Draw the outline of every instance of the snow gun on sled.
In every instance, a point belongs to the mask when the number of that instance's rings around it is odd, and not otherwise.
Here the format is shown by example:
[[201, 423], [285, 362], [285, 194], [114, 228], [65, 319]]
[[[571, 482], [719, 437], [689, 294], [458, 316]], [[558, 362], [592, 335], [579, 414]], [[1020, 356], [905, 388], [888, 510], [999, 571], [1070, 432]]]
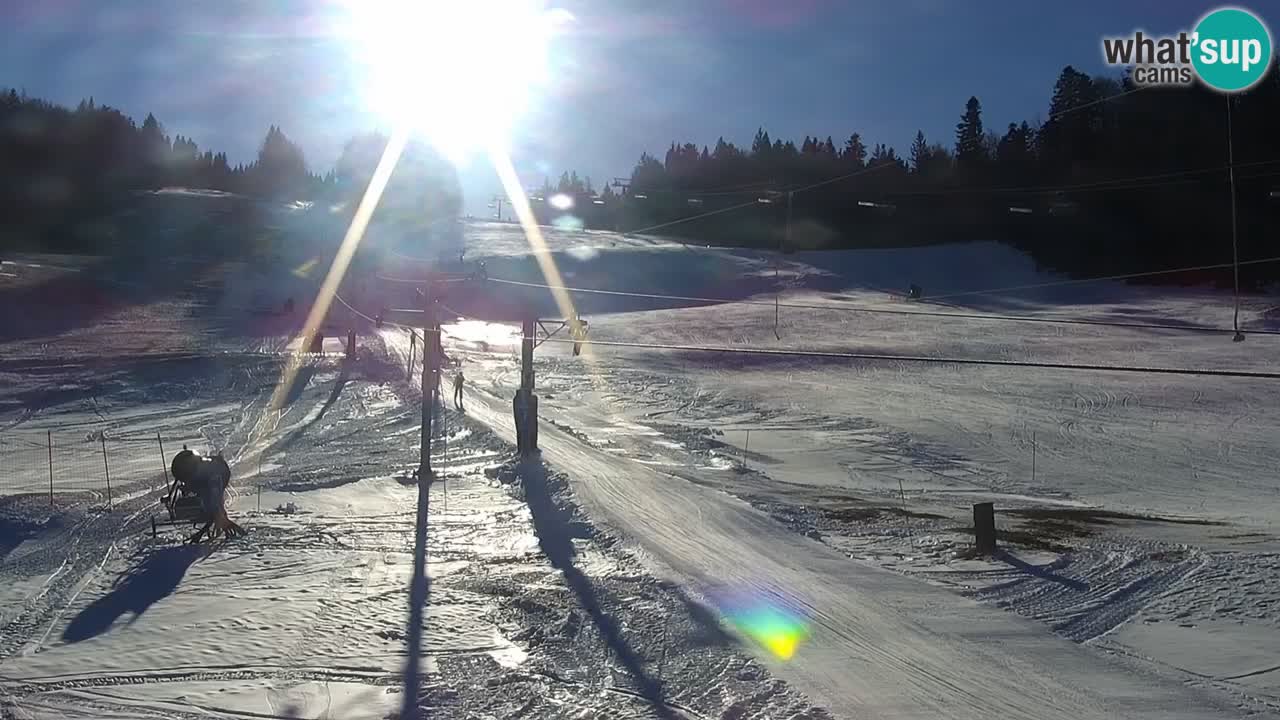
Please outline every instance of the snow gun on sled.
[[167, 512], [167, 520], [151, 516], [152, 536], [157, 536], [159, 526], [165, 525], [174, 526], [188, 522], [201, 528], [187, 541], [195, 544], [203, 537], [212, 539], [223, 533], [230, 538], [245, 535], [245, 530], [228, 518], [225, 507], [225, 494], [231, 479], [231, 470], [220, 452], [211, 457], [203, 457], [185, 446], [175, 456], [170, 466], [172, 481], [161, 501]]

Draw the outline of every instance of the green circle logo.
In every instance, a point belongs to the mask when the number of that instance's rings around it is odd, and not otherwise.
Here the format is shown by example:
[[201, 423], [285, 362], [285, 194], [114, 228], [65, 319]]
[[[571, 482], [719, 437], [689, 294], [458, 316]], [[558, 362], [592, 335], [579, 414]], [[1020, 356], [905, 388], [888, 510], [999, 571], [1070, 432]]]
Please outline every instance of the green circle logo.
[[1253, 86], [1265, 75], [1272, 61], [1272, 46], [1269, 31], [1259, 18], [1248, 11], [1236, 8], [1221, 8], [1206, 15], [1195, 28], [1193, 38], [1192, 63], [1200, 78], [1210, 87], [1225, 92], [1237, 92]]

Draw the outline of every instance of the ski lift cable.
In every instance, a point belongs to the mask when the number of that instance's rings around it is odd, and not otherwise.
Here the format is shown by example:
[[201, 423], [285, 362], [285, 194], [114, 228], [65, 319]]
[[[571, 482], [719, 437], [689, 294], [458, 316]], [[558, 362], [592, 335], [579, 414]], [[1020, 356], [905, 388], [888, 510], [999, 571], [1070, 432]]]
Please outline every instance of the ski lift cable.
[[[1180, 273], [1231, 268], [1235, 263], [1228, 262], [1215, 264], [1121, 274], [1090, 278], [1046, 282], [1042, 283], [949, 293], [927, 296], [929, 301], [977, 295], [997, 294], [1016, 291], [1084, 284], [1096, 282], [1113, 281]], [[1239, 265], [1253, 265], [1280, 262], [1280, 256], [1241, 261]]]
[[1144, 85], [1091, 101], [1053, 113], [1049, 114], [1050, 119], [1063, 116], [1083, 109], [1149, 89], [1151, 86]]
[[[334, 298], [351, 312], [361, 318], [376, 325], [378, 323], [377, 319], [363, 313], [355, 308], [344, 300], [341, 295], [335, 292]], [[414, 332], [415, 328], [388, 320], [384, 318], [381, 324]], [[421, 312], [420, 310], [412, 311], [405, 311], [395, 310], [395, 312]]]
[[543, 342], [643, 349], [791, 357], [801, 357], [915, 363], [1072, 370], [1083, 371], [1263, 379], [1280, 380], [1280, 372], [1152, 366], [1126, 366], [1083, 363], [1071, 363], [1029, 360], [1025, 361], [975, 358], [946, 357], [792, 349], [717, 346], [594, 340], [578, 340], [548, 337]]
[[[728, 212], [755, 206], [759, 204], [757, 200], [754, 199], [749, 202], [741, 203], [683, 218], [646, 227], [626, 231], [620, 234], [626, 235], [646, 233], [659, 229], [668, 227]], [[686, 242], [682, 244], [687, 246]]]
[[[1094, 326], [1207, 333], [1229, 333], [1231, 330], [1209, 326], [1094, 320], [1079, 318], [1054, 318], [1019, 315], [1003, 315], [972, 313], [861, 307], [790, 302], [778, 302], [776, 306], [782, 308], [863, 313], [868, 314], [902, 315], [985, 321], [1040, 323], [1044, 324]], [[774, 307], [775, 303], [749, 299], [735, 300], [731, 299], [591, 289], [562, 286], [549, 286], [545, 284], [490, 278], [491, 282], [520, 286], [582, 293], [664, 300], [674, 300], [712, 304], [737, 304]], [[1247, 331], [1256, 334], [1280, 336], [1280, 331], [1260, 329]], [[936, 296], [927, 299], [934, 300], [947, 296]], [[1231, 267], [1229, 263], [1218, 267]], [[1270, 261], [1280, 261], [1279, 257]], [[1092, 282], [1085, 280], [1072, 282]]]
[[[760, 203], [757, 198], [752, 201], [738, 204], [688, 217], [651, 226], [627, 231], [622, 234], [635, 234], [646, 233], [656, 230], [735, 210], [756, 206]], [[785, 194], [791, 194], [808, 191], [819, 187], [849, 179], [853, 177], [870, 173], [891, 166], [887, 163], [870, 167], [862, 168], [853, 172], [790, 190], [780, 191]]]
[[1083, 363], [1069, 363], [1031, 360], [1025, 361], [975, 358], [941, 357], [873, 353], [748, 347], [737, 347], [596, 340], [578, 340], [548, 337], [543, 342], [643, 349], [795, 357], [810, 357], [839, 359], [982, 366], [1013, 367], [1146, 374], [1183, 375], [1280, 380], [1280, 372], [1221, 369], [1183, 368], [1156, 366], [1124, 366]]
[[[1230, 166], [1220, 166], [1186, 169], [1150, 175], [1106, 179], [1070, 185], [1050, 186], [1010, 186], [994, 188], [957, 188], [949, 190], [899, 192], [892, 194], [898, 196], [929, 196], [958, 194], [1011, 193], [1044, 194], [1096, 189], [1107, 190], [1114, 186], [1157, 187], [1165, 183], [1138, 184], [1148, 181], [1217, 173], [1229, 171]], [[1271, 159], [1234, 164], [1234, 168], [1241, 168], [1280, 164], [1280, 159]], [[1130, 189], [1127, 187], [1118, 187], [1114, 189]]]
[[[1032, 368], [1125, 373], [1205, 376], [1280, 380], [1280, 372], [1166, 367], [1158, 366], [1130, 366], [1076, 363], [925, 356], [790, 349], [714, 346], [593, 340], [583, 340], [583, 345], [679, 351], [794, 357], [805, 357], [913, 363]], [[544, 342], [573, 343], [571, 339], [549, 338]]]

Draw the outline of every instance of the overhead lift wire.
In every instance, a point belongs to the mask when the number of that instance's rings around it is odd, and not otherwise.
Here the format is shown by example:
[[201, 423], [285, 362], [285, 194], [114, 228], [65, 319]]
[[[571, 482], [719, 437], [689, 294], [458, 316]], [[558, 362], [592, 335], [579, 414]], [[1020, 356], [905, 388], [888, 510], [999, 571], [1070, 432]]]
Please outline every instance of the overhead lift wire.
[[571, 339], [550, 337], [543, 341], [564, 344], [580, 343], [586, 345], [640, 349], [788, 357], [817, 358], [891, 362], [1049, 369], [1146, 374], [1180, 375], [1280, 380], [1280, 372], [1198, 368], [1183, 368], [1152, 366], [1127, 366], [1039, 361], [1028, 361], [850, 352], [792, 349], [717, 346], [594, 340], [590, 339], [578, 341]]
[[[1113, 327], [1208, 333], [1230, 333], [1232, 330], [1208, 326], [1093, 320], [1074, 318], [1051, 318], [1009, 315], [861, 307], [789, 302], [781, 302], [776, 306], [784, 308], [876, 314], [917, 316], [972, 320]], [[674, 300], [707, 304], [737, 304], [774, 307], [776, 303], [749, 299], [737, 300], [721, 298], [603, 290], [562, 286], [553, 288], [544, 284], [492, 278], [488, 282], [545, 289], [558, 289], [572, 292], [662, 300]], [[1266, 330], [1250, 330], [1254, 334], [1280, 335], [1280, 331]], [[929, 299], [937, 299], [946, 296], [936, 296]]]

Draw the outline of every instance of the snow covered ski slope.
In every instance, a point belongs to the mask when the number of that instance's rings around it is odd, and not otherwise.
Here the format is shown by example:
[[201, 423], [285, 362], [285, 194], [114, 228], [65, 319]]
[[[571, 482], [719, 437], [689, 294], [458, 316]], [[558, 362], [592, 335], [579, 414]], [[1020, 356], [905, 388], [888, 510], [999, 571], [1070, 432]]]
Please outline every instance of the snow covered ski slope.
[[[589, 515], [627, 537], [682, 581], [711, 594], [727, 585], [810, 608], [820, 630], [779, 672], [831, 707], [853, 703], [871, 715], [962, 716], [1005, 701], [1010, 715], [1055, 708], [1105, 717], [1132, 714], [1207, 716], [1219, 710], [1269, 713], [1280, 707], [1280, 680], [1259, 649], [1280, 640], [1274, 612], [1280, 581], [1270, 570], [1280, 501], [1269, 469], [1277, 463], [1278, 387], [1272, 380], [842, 359], [840, 352], [1138, 367], [1276, 372], [1274, 299], [1245, 298], [1241, 326], [1256, 331], [1245, 344], [1230, 342], [1231, 297], [1209, 290], [1134, 288], [1115, 282], [1077, 284], [1038, 272], [1014, 250], [984, 244], [791, 256], [783, 259], [779, 338], [774, 338], [771, 257], [587, 233], [549, 239], [575, 304], [591, 322], [593, 344], [581, 359], [553, 340], [536, 351], [547, 459], [566, 469]], [[499, 288], [552, 317], [558, 315], [532, 260], [513, 252], [506, 228], [477, 229], [468, 253], [482, 258], [491, 233], [502, 236], [488, 263]], [[493, 396], [479, 411], [496, 426], [506, 421], [518, 371], [511, 356], [480, 353], [466, 371]], [[969, 503], [995, 500], [1006, 552], [993, 561], [967, 558]], [[700, 351], [709, 346], [739, 350], [818, 350], [832, 358]], [[944, 300], [906, 304], [897, 291], [913, 280]], [[1012, 688], [1038, 688], [1036, 698], [1023, 706]], [[959, 697], [928, 686], [935, 677]], [[888, 669], [907, 667], [896, 686]], [[988, 603], [971, 606], [956, 593]]]
[[[517, 313], [559, 314], [519, 227], [469, 223], [464, 271], [484, 260], [489, 278], [446, 299], [445, 349], [466, 371], [465, 413], [443, 410], [432, 453], [447, 482], [432, 487], [422, 709], [437, 717], [1231, 718], [1280, 716], [1278, 537], [1280, 384], [1264, 378], [1018, 367], [1017, 362], [1278, 372], [1275, 297], [1246, 297], [1241, 315], [1248, 341], [1230, 342], [1230, 297], [1210, 290], [1134, 288], [1118, 283], [1065, 284], [1005, 246], [980, 244], [774, 257], [607, 233], [546, 231], [555, 260], [591, 331], [580, 357], [556, 337], [534, 353], [541, 417], [542, 462], [512, 460], [511, 396], [519, 380]], [[418, 406], [407, 332], [360, 318], [412, 300], [414, 276], [425, 271], [403, 243], [359, 254], [323, 327], [329, 358], [308, 358], [281, 408], [270, 405], [300, 320], [280, 310], [289, 297], [306, 309], [341, 233], [327, 209], [296, 206], [267, 212], [269, 252], [251, 266], [197, 256], [164, 258], [146, 269], [164, 282], [142, 289], [128, 267], [90, 258], [4, 257], [5, 312], [24, 320], [0, 330], [0, 705], [15, 717], [392, 717], [399, 710], [406, 659], [405, 614], [413, 545]], [[127, 494], [112, 514], [44, 497], [48, 468], [23, 461], [50, 431], [83, 437], [154, 435], [229, 452], [240, 493], [230, 510], [250, 536], [200, 554], [140, 534], [157, 495], [155, 451], [120, 458]], [[988, 559], [971, 554], [970, 504], [995, 501], [1002, 552]], [[741, 617], [743, 606], [786, 609], [801, 627], [782, 644], [768, 642]], [[85, 302], [51, 307], [46, 288], [73, 289]], [[356, 327], [360, 356], [345, 363], [340, 339]], [[900, 298], [910, 282], [925, 288], [922, 303]], [[1005, 366], [963, 365], [947, 359], [1008, 361]], [[774, 275], [782, 285], [775, 336]]]

